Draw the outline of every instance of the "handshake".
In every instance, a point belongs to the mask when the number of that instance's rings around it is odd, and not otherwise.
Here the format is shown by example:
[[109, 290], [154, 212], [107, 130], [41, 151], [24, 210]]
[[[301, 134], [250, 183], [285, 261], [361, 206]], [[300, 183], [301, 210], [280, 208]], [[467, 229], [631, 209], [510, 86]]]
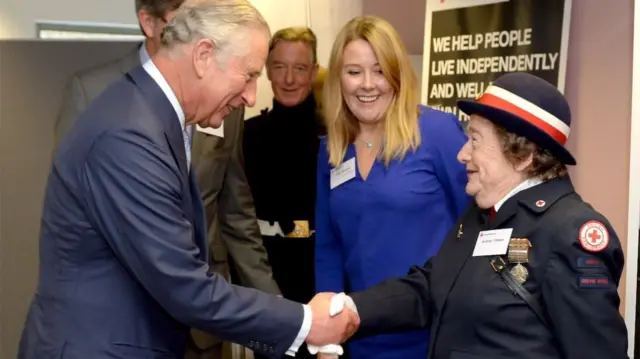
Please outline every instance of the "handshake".
[[312, 313], [312, 324], [306, 339], [311, 354], [315, 354], [314, 352], [337, 355], [342, 354], [341, 344], [351, 337], [358, 329], [360, 322], [355, 306], [349, 297], [342, 293], [338, 294], [332, 293], [318, 293], [308, 304]]

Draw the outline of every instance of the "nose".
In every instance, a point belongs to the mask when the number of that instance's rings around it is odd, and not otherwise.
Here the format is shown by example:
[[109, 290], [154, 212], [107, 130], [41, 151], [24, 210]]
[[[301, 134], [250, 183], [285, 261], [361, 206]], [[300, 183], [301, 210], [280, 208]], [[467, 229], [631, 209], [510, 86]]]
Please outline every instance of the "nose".
[[471, 149], [470, 140], [468, 140], [463, 146], [457, 155], [457, 160], [463, 164], [467, 164], [470, 160], [471, 156], [470, 157]]
[[366, 71], [364, 74], [364, 77], [363, 88], [369, 90], [374, 88], [375, 86], [373, 81], [371, 72], [370, 71]]
[[285, 82], [285, 84], [289, 85], [294, 83], [294, 79], [293, 70], [290, 68], [289, 67], [286, 71], [284, 80]]
[[255, 105], [256, 101], [257, 85], [257, 81], [253, 80], [252, 80], [246, 86], [244, 91], [241, 96], [246, 106], [251, 108]]

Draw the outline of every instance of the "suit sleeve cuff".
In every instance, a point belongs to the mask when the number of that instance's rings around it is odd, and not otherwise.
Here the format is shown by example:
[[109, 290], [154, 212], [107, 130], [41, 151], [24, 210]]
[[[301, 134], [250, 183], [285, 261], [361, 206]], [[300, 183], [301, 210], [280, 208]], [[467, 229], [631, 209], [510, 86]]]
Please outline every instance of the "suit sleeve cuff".
[[286, 352], [286, 355], [294, 357], [300, 347], [304, 342], [310, 331], [312, 323], [312, 311], [308, 305], [303, 305], [304, 317], [301, 328], [296, 338], [293, 343]]

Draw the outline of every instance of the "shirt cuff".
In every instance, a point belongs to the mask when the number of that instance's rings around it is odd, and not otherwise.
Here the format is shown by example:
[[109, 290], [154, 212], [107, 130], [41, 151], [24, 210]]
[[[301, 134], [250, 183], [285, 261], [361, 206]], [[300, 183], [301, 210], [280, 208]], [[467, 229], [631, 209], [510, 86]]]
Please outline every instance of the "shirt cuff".
[[344, 298], [345, 302], [345, 306], [352, 310], [356, 315], [359, 315], [355, 303], [352, 298], [346, 295], [345, 296]]
[[304, 318], [302, 323], [301, 328], [296, 338], [293, 343], [286, 352], [286, 355], [294, 357], [300, 347], [304, 342], [310, 331], [312, 323], [312, 312], [309, 306], [305, 304], [303, 306], [304, 314]]

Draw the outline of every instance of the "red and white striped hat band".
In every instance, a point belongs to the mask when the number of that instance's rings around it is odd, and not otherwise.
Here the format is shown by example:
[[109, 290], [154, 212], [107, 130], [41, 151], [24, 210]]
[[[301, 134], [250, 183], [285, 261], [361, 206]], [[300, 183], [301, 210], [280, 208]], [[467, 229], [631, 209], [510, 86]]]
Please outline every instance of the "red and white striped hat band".
[[559, 143], [564, 146], [570, 134], [570, 127], [565, 123], [552, 114], [533, 103], [513, 93], [494, 85], [490, 85], [482, 95], [478, 98], [477, 102], [486, 105], [497, 108], [517, 116], [525, 120], [546, 133], [553, 138]]

